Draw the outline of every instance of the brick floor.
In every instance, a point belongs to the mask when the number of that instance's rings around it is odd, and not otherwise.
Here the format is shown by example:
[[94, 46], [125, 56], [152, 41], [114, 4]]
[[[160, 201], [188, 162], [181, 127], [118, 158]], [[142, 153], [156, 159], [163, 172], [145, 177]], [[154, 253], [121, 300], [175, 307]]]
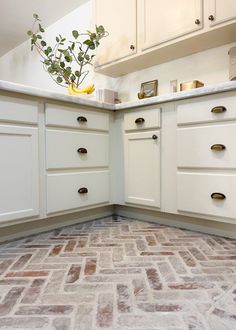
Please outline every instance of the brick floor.
[[0, 245], [0, 329], [19, 329], [93, 330], [97, 329], [122, 330], [199, 330], [205, 329], [224, 330], [236, 330], [236, 240], [228, 239], [130, 219], [122, 218], [113, 219], [109, 217], [92, 222], [63, 228]]

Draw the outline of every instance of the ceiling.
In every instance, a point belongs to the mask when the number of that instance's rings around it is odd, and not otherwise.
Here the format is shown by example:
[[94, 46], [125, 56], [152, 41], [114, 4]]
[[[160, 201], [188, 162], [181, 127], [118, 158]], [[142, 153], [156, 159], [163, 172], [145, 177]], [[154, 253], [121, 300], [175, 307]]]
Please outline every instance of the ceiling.
[[19, 0], [0, 0], [0, 56], [2, 56], [15, 47], [25, 41], [28, 37], [26, 33], [31, 27], [33, 22], [33, 13], [37, 13], [41, 17], [43, 21], [43, 26], [46, 27], [50, 25], [59, 19], [75, 9], [82, 3], [86, 0]]

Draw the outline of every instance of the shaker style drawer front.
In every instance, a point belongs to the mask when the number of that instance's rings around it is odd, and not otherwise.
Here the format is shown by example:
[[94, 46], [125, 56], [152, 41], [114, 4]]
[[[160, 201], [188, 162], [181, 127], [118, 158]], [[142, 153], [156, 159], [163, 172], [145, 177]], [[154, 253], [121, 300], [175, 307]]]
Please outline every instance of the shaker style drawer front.
[[177, 131], [177, 151], [178, 167], [194, 167], [223, 168], [236, 168], [236, 150], [235, 146], [236, 136], [236, 124], [229, 124], [227, 125], [220, 125], [185, 128], [179, 128]]
[[82, 110], [78, 110], [71, 108], [47, 104], [46, 107], [46, 125], [51, 126], [65, 127], [79, 129], [83, 130], [84, 129], [108, 131], [109, 127], [109, 116], [107, 113]]
[[104, 167], [109, 165], [109, 138], [108, 134], [83, 133], [79, 133], [70, 131], [54, 130], [46, 130], [46, 149], [47, 169], [79, 168], [90, 167]]
[[95, 204], [105, 203], [109, 202], [109, 171], [96, 171], [98, 172], [71, 173], [55, 174], [47, 175], [47, 213], [51, 213], [84, 207]]
[[11, 97], [1, 96], [0, 99], [0, 120], [3, 121], [14, 122], [23, 123], [36, 124], [38, 121], [38, 107], [36, 102], [25, 100], [19, 98], [15, 98]]
[[124, 128], [126, 131], [133, 130], [142, 130], [146, 129], [159, 128], [160, 126], [160, 110], [158, 107], [157, 109], [153, 109], [138, 111], [133, 112], [129, 113], [125, 113], [124, 118]]
[[177, 123], [180, 125], [195, 123], [208, 122], [213, 122], [231, 120], [236, 120], [236, 95], [230, 93], [226, 95], [228, 96], [217, 95], [202, 97], [195, 99], [180, 102], [177, 106]]
[[177, 203], [177, 207], [179, 211], [195, 213], [206, 215], [234, 218], [236, 217], [235, 199], [236, 193], [236, 175], [220, 174], [209, 174], [187, 173], [178, 173]]

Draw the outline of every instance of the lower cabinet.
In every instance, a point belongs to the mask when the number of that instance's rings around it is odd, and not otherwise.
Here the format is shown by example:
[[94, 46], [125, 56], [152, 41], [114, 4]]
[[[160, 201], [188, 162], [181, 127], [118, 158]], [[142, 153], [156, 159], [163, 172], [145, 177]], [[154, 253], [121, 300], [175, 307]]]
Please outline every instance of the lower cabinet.
[[47, 179], [47, 213], [52, 213], [62, 211], [69, 210], [96, 204], [105, 203], [109, 202], [109, 171], [93, 171], [95, 172], [72, 173], [48, 174]]
[[160, 132], [156, 130], [145, 132], [129, 133], [125, 134], [125, 202], [155, 207], [160, 207]]
[[178, 207], [179, 211], [182, 211], [206, 215], [223, 217], [236, 218], [235, 198], [236, 194], [236, 175], [228, 174], [200, 173], [178, 173]]
[[17, 219], [35, 216], [39, 214], [39, 163], [38, 154], [38, 128], [2, 125], [0, 127], [0, 152], [1, 156], [0, 169], [0, 222]]

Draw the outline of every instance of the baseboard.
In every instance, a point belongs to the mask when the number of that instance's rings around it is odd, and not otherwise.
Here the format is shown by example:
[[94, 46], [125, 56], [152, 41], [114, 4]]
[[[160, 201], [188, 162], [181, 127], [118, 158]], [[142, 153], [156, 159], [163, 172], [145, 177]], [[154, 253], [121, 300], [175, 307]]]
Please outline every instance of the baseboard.
[[232, 224], [219, 222], [211, 220], [206, 219], [202, 219], [173, 214], [163, 213], [151, 210], [144, 209], [135, 207], [127, 206], [116, 205], [114, 211], [116, 215], [118, 215], [133, 218], [139, 220], [152, 222], [170, 226], [191, 230], [209, 234], [231, 238], [236, 239], [236, 225]]
[[3, 242], [20, 238], [52, 230], [57, 228], [71, 225], [99, 219], [99, 218], [111, 216], [114, 212], [114, 208], [112, 204], [108, 206], [102, 207], [92, 209], [70, 214], [59, 216], [46, 218], [14, 225], [6, 226], [8, 227], [1, 228], [0, 235], [0, 242]]

